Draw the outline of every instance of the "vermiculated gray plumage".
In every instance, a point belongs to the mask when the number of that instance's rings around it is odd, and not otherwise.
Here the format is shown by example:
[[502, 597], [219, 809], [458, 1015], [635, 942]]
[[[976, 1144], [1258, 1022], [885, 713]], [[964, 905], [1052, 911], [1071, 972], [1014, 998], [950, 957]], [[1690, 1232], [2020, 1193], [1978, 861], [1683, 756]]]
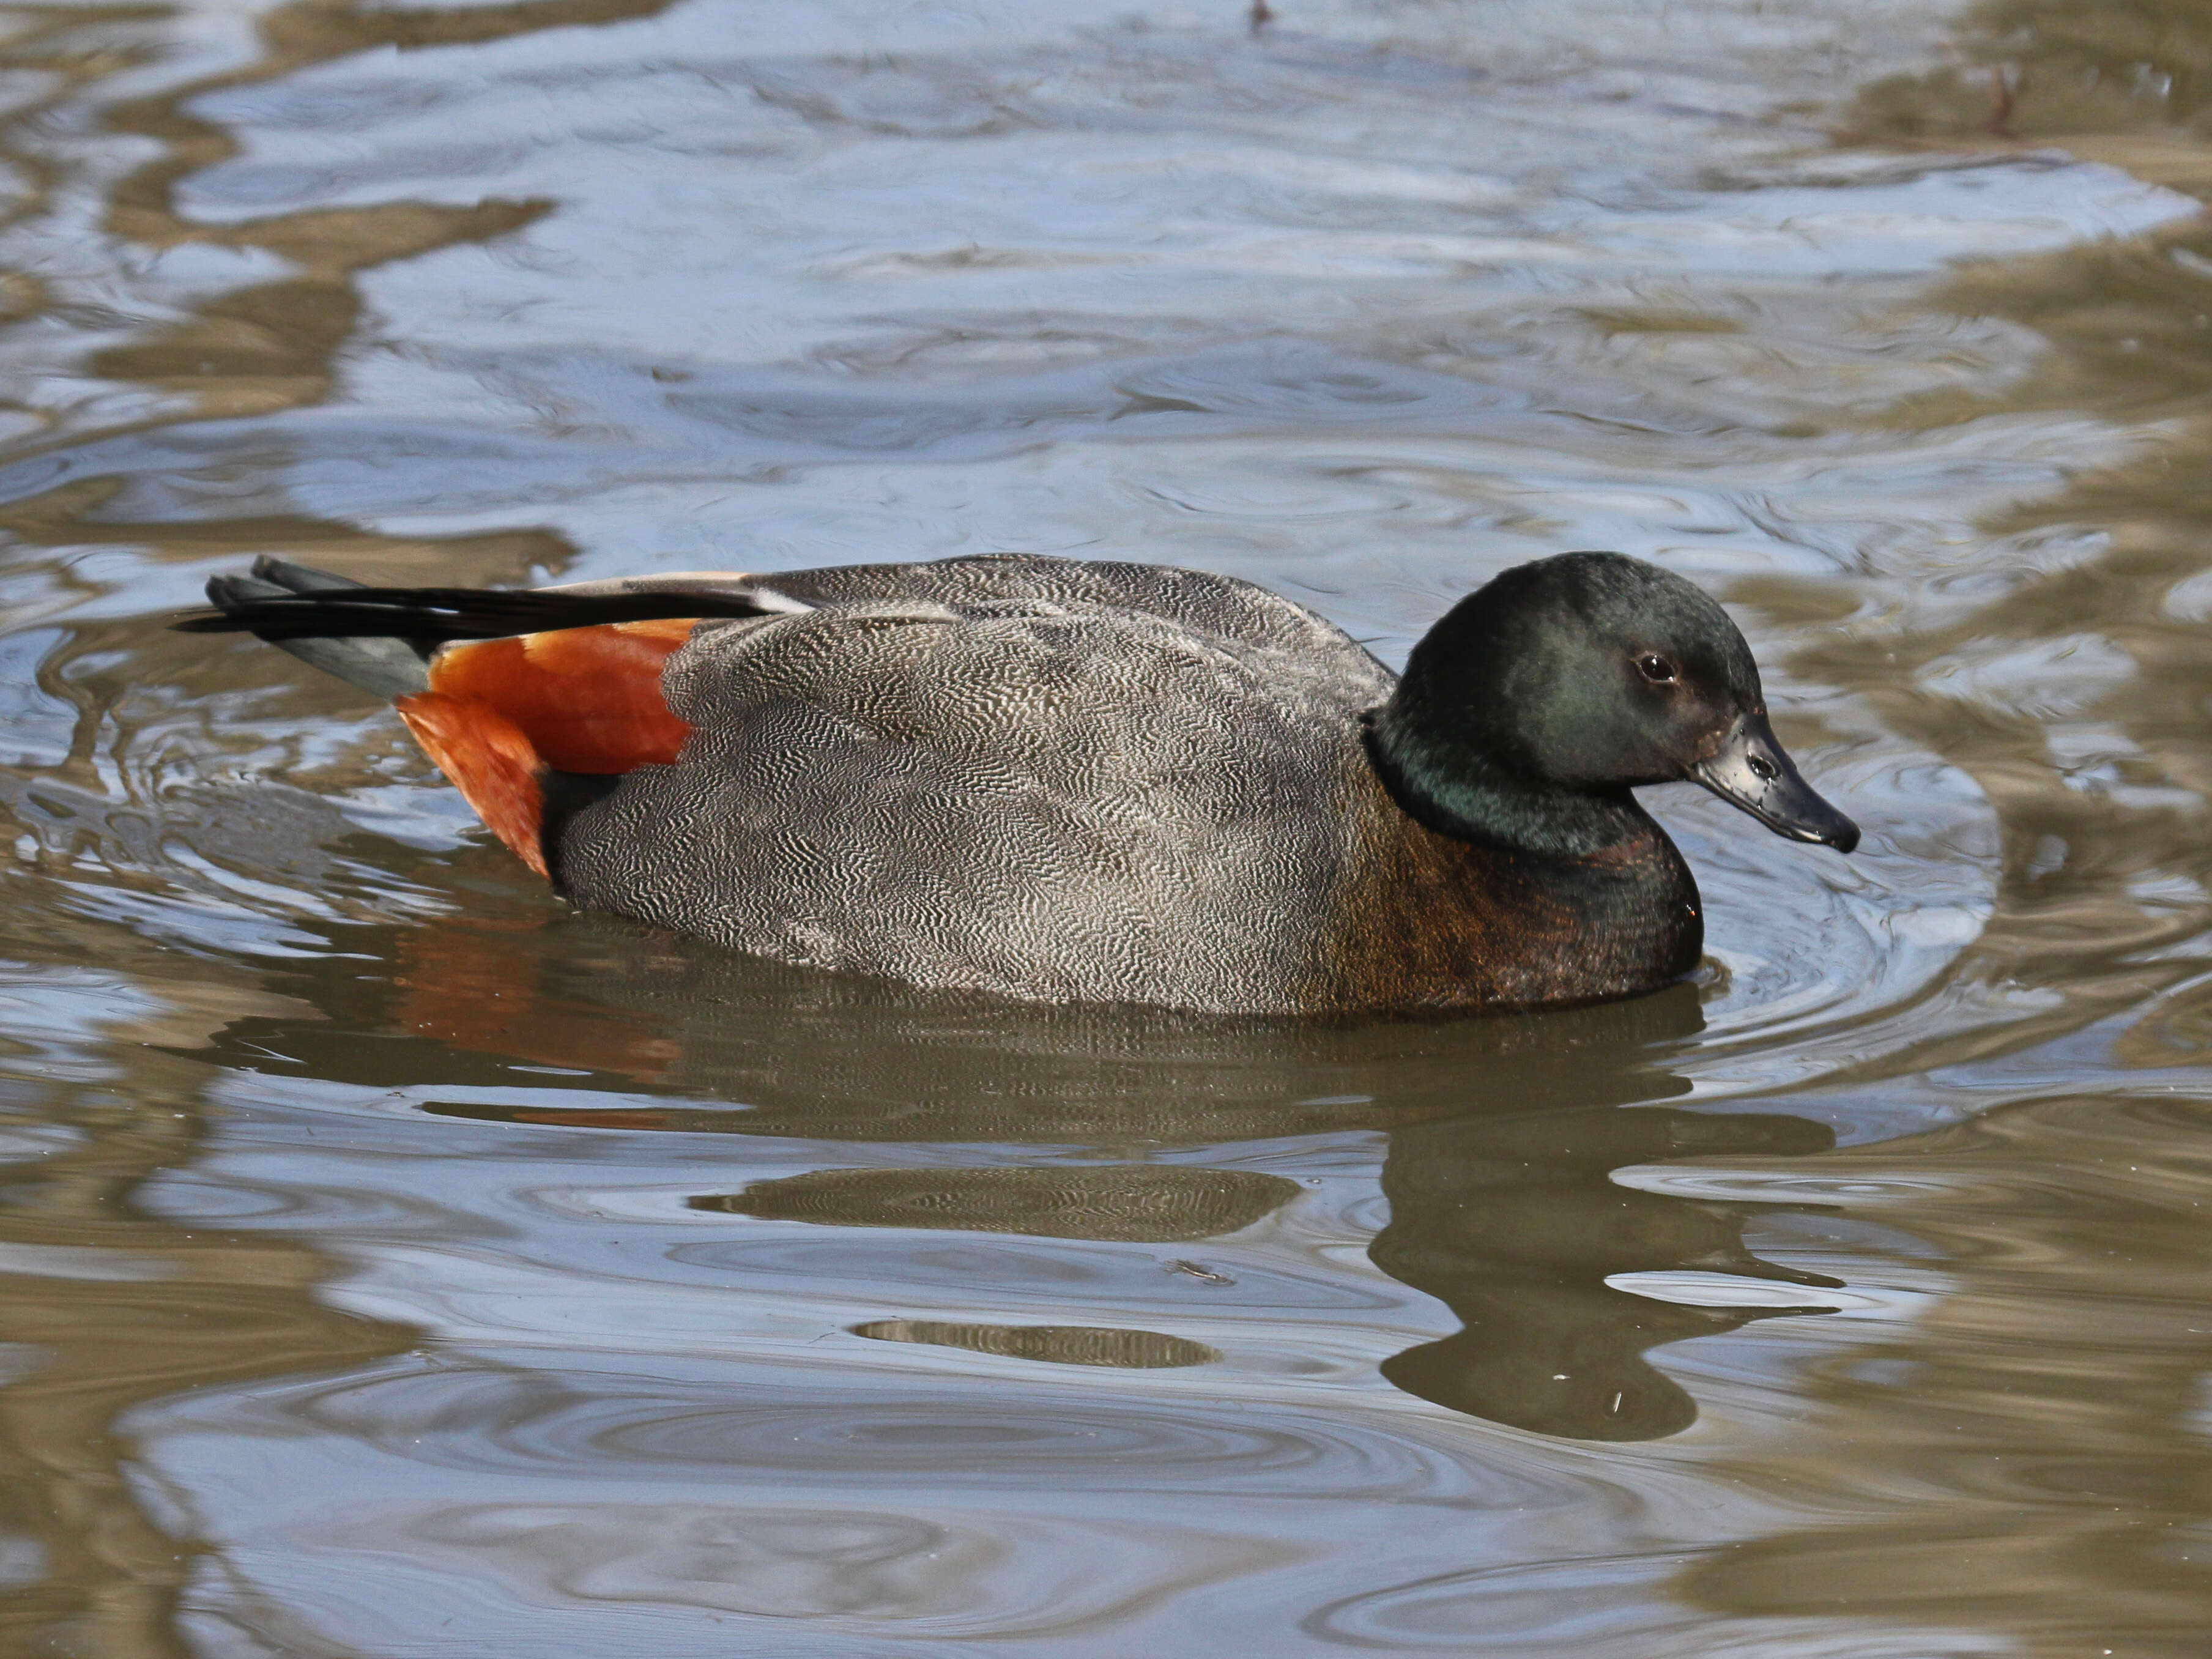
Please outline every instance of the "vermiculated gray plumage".
[[554, 874], [574, 901], [793, 963], [1054, 1000], [1135, 1001], [1202, 1009], [1293, 1011], [1314, 971], [1315, 918], [1353, 850], [1346, 796], [1363, 769], [1358, 718], [1389, 696], [1394, 677], [1339, 629], [1277, 594], [1224, 577], [1136, 565], [1001, 557], [777, 574], [775, 589], [819, 608], [799, 615], [702, 625], [670, 661], [662, 686], [671, 710], [696, 728], [678, 766], [641, 769], [563, 827]]

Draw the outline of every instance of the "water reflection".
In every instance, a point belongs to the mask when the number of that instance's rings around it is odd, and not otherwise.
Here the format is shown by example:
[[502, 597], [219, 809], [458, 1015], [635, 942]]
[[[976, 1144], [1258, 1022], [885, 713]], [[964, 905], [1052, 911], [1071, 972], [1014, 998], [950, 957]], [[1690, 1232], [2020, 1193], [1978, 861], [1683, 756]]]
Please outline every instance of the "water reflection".
[[[202, 1018], [255, 1000], [235, 986], [180, 987], [168, 1006], [129, 994], [144, 1011], [112, 1028], [134, 1060], [122, 1069], [92, 1064], [69, 1032], [11, 1021], [15, 1048], [40, 1050], [57, 1081], [9, 1090], [0, 1192], [0, 1647], [9, 1652], [155, 1657], [187, 1653], [184, 1620], [195, 1589], [225, 1569], [218, 1542], [185, 1494], [163, 1489], [144, 1467], [129, 1416], [137, 1407], [184, 1392], [368, 1364], [412, 1346], [414, 1330], [320, 1306], [311, 1292], [330, 1273], [330, 1261], [309, 1242], [179, 1224], [146, 1212], [137, 1200], [151, 1180], [191, 1160], [208, 1133], [200, 1068], [161, 1051], [205, 1031]], [[79, 948], [114, 960], [133, 951], [102, 927], [72, 927]], [[6, 975], [20, 997], [27, 983], [19, 965]]]
[[194, 102], [377, 48], [404, 52], [500, 40], [548, 29], [617, 22], [660, 12], [670, 0], [526, 0], [440, 9], [359, 8], [327, 0], [297, 0], [266, 10], [257, 19], [263, 48], [246, 66], [195, 80], [154, 96], [112, 103], [105, 112], [112, 128], [158, 140], [161, 153], [115, 185], [107, 200], [106, 229], [156, 251], [184, 245], [263, 250], [291, 268], [281, 279], [240, 285], [201, 302], [188, 319], [93, 355], [91, 373], [183, 397], [193, 418], [260, 414], [321, 402], [330, 392], [336, 357], [362, 321], [358, 274], [380, 264], [512, 234], [544, 216], [549, 201], [488, 199], [464, 205], [420, 201], [284, 213], [225, 224], [179, 216], [175, 199], [179, 182], [237, 155], [234, 133], [192, 111]]
[[[1239, 1139], [1358, 1129], [1388, 1133], [1381, 1178], [1390, 1215], [1370, 1255], [1391, 1277], [1445, 1304], [1465, 1328], [1386, 1360], [1382, 1373], [1400, 1389], [1469, 1415], [1560, 1437], [1634, 1441], [1678, 1433], [1697, 1417], [1692, 1395], [1644, 1358], [1653, 1348], [1822, 1304], [1714, 1308], [1662, 1303], [1607, 1284], [1618, 1274], [1684, 1269], [1832, 1288], [1838, 1280], [1759, 1260], [1741, 1236], [1762, 1206], [1668, 1198], [1612, 1184], [1614, 1169], [1682, 1158], [1807, 1156], [1834, 1144], [1826, 1125], [1779, 1113], [1708, 1114], [1645, 1103], [1690, 1090], [1662, 1056], [1704, 1029], [1693, 986], [1635, 1003], [1512, 1019], [1310, 1025], [1206, 1020], [1141, 1010], [1037, 1008], [813, 975], [586, 917], [547, 926], [438, 923], [394, 940], [409, 963], [397, 1001], [364, 1009], [357, 975], [331, 976], [337, 998], [316, 1020], [247, 1018], [218, 1035], [209, 1059], [358, 1083], [485, 1084], [514, 1064], [566, 1068], [588, 1053], [598, 1087], [617, 1081], [691, 1097], [667, 1106], [562, 1106], [551, 1091], [428, 1105], [434, 1116], [546, 1127], [878, 1143], [962, 1143], [981, 1151], [1079, 1143], [1093, 1158], [1139, 1147], [1150, 1161], [815, 1170], [687, 1199], [693, 1212], [882, 1231], [884, 1252], [915, 1230], [1160, 1244], [1199, 1243], [1256, 1226], [1304, 1190], [1280, 1175], [1156, 1160]], [[1042, 1359], [1081, 1351], [1085, 1364], [1192, 1364], [1195, 1359], [1106, 1358], [1097, 1331], [901, 1320], [856, 1326], [861, 1334]], [[1194, 1352], [1173, 1334], [1129, 1331], [1130, 1354]], [[404, 1066], [379, 1063], [404, 1031]], [[639, 1067], [625, 1079], [609, 1071], [625, 1054]]]
[[1383, 1375], [1400, 1388], [1472, 1415], [1553, 1435], [1627, 1442], [1665, 1436], [1689, 1427], [1698, 1414], [1692, 1395], [1644, 1357], [1666, 1344], [1735, 1329], [1755, 1318], [1823, 1310], [1816, 1297], [1799, 1307], [1708, 1308], [1662, 1303], [1607, 1285], [1610, 1275], [1674, 1269], [1703, 1271], [1833, 1289], [1838, 1279], [1759, 1260], [1743, 1244], [1743, 1227], [1759, 1206], [1690, 1201], [1611, 1184], [1613, 1170], [1673, 1158], [1806, 1155], [1831, 1148], [1834, 1134], [1826, 1125], [1784, 1114], [1705, 1115], [1680, 1109], [1565, 1103], [1553, 1112], [1448, 1120], [1395, 1129], [1381, 1179], [1391, 1219], [1370, 1248], [1377, 1267], [1449, 1304], [1466, 1327], [1450, 1338], [1407, 1351], [1384, 1364]]
[[1045, 1363], [1146, 1370], [1204, 1365], [1222, 1358], [1218, 1350], [1189, 1340], [1142, 1330], [1067, 1326], [1012, 1327], [977, 1323], [901, 1319], [868, 1322], [851, 1328], [853, 1334], [870, 1340], [939, 1345]]
[[[2212, 1318], [2202, 1211], [2212, 1116], [2200, 1075], [2169, 1071], [2165, 1088], [2012, 1101], [1956, 1129], [1832, 1154], [1805, 1183], [1861, 1225], [1909, 1234], [1946, 1265], [1947, 1293], [1859, 1348], [1814, 1367], [1805, 1386], [1834, 1440], [1856, 1449], [1850, 1460], [1781, 1455], [1738, 1475], [1792, 1493], [1813, 1514], [1769, 1537], [1700, 1562], [1683, 1575], [1682, 1591], [1698, 1604], [1756, 1619], [1883, 1618], [1929, 1628], [1928, 1652], [2000, 1632], [2024, 1654], [2115, 1651], [2178, 1659], [2201, 1652], [2212, 1604], [2212, 1558], [2203, 1547], [2212, 1492], [2203, 1380], [2212, 1365]], [[1959, 1081], [1987, 1087], [2005, 1067], [1999, 1061]]]
[[836, 1225], [919, 1227], [1113, 1241], [1189, 1242], [1225, 1235], [1256, 1223], [1302, 1191], [1294, 1181], [1259, 1172], [1135, 1164], [1124, 1166], [823, 1170], [758, 1182], [737, 1194], [697, 1195], [688, 1200], [693, 1209]]
[[1983, 134], [2000, 138], [2071, 138], [2091, 133], [2147, 130], [2203, 140], [2212, 96], [2212, 19], [2196, 0], [1972, 0], [1953, 24], [1954, 53], [1966, 63], [1877, 79], [1859, 93], [1852, 112], [1854, 131], [1870, 137]]

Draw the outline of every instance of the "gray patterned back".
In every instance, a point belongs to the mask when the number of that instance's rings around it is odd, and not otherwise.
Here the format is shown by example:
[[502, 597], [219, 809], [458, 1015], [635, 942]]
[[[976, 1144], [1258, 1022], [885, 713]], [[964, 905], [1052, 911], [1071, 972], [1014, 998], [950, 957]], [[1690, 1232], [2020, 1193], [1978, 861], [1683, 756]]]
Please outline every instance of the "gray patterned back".
[[1395, 678], [1356, 642], [1317, 615], [1262, 588], [1218, 575], [1145, 566], [1014, 556], [775, 574], [766, 584], [820, 608], [800, 614], [704, 624], [671, 660], [663, 684], [672, 709], [697, 729], [678, 764], [640, 769], [567, 824], [556, 851], [558, 873], [574, 901], [788, 962], [1044, 1000], [1131, 1001], [1242, 1012], [1297, 1012], [1331, 899], [1352, 851], [1346, 792], [1364, 771], [1358, 717], [1389, 697]]

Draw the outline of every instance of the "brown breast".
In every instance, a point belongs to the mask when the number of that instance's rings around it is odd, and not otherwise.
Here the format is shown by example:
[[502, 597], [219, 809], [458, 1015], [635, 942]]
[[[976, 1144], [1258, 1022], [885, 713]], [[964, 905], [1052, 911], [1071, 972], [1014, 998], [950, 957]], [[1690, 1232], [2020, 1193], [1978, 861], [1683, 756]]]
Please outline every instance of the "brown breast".
[[1589, 1001], [1653, 990], [1694, 968], [1702, 946], [1701, 910], [1694, 881], [1680, 854], [1656, 823], [1645, 817], [1644, 831], [1587, 860], [1543, 859], [1467, 843], [1426, 829], [1397, 805], [1362, 754], [1345, 781], [1347, 859], [1316, 946], [1306, 995], [1310, 1012], [1453, 1010]]

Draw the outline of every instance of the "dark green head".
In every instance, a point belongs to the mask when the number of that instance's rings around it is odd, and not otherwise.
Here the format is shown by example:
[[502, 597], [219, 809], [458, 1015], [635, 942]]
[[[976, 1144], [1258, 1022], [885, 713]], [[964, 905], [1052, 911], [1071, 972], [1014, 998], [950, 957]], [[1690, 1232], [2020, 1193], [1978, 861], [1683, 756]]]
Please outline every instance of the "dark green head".
[[1541, 854], [1582, 857], [1617, 842], [1647, 822], [1627, 793], [1637, 786], [1686, 780], [1701, 783], [1786, 836], [1851, 850], [1858, 830], [1806, 785], [1769, 728], [1758, 670], [1741, 634], [1716, 601], [1692, 583], [1652, 565], [1616, 553], [1578, 551], [1510, 568], [1449, 611], [1413, 649], [1398, 691], [1374, 720], [1375, 753], [1401, 802], [1434, 829]]

